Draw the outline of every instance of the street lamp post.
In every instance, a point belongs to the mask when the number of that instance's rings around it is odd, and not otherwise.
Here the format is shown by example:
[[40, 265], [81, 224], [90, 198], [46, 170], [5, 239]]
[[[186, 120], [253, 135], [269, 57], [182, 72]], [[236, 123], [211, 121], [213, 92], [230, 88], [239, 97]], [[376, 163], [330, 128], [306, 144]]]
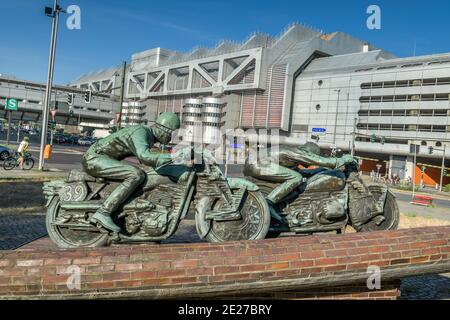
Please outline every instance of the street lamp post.
[[336, 145], [337, 128], [338, 112], [339, 107], [340, 95], [341, 89], [336, 89], [333, 91], [337, 92], [338, 96], [337, 98], [336, 113], [335, 117], [334, 132], [333, 141], [333, 145]]
[[415, 193], [415, 189], [416, 171], [417, 153], [417, 145], [413, 144], [414, 148], [414, 157], [413, 170], [412, 187], [412, 196], [414, 199]]
[[[51, 97], [51, 92], [52, 88], [56, 46], [58, 26], [58, 21], [59, 13], [61, 9], [58, 4], [58, 0], [54, 0], [53, 10], [51, 15], [52, 19], [52, 27], [49, 58], [47, 80], [46, 91], [44, 100], [43, 113], [42, 127], [41, 132], [41, 140], [39, 160], [39, 170], [43, 170], [44, 162], [44, 149], [47, 141], [47, 136], [49, 109], [49, 104]], [[47, 14], [47, 7], [46, 12]]]
[[123, 106], [125, 89], [126, 69], [127, 65], [126, 61], [124, 61], [122, 67], [122, 77], [121, 82], [120, 101], [120, 112], [118, 122], [118, 130], [122, 129], [121, 128], [122, 122], [122, 110]]
[[355, 116], [354, 120], [352, 136], [351, 154], [353, 157], [355, 154], [355, 145], [356, 135], [357, 123], [357, 119]]
[[446, 144], [444, 144], [443, 147], [443, 153], [442, 164], [441, 171], [440, 184], [439, 191], [442, 192], [443, 186], [443, 182], [445, 166], [446, 148]]

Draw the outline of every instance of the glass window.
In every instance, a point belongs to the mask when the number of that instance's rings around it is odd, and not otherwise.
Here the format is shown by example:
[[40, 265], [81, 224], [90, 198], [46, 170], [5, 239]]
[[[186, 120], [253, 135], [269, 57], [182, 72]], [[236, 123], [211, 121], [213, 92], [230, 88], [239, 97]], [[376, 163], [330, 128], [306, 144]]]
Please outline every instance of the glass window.
[[405, 95], [397, 95], [399, 96], [395, 96], [395, 100], [396, 102], [401, 101], [407, 101], [407, 96]]
[[392, 116], [393, 112], [392, 110], [381, 110], [381, 116]]
[[358, 113], [359, 116], [368, 116], [368, 112], [369, 114], [368, 110], [360, 110]]
[[423, 82], [423, 86], [429, 86], [434, 85], [432, 86], [436, 85], [436, 80], [438, 80], [434, 78], [432, 79], [424, 79]]
[[382, 102], [382, 97], [380, 96], [374, 96], [372, 97], [371, 97], [370, 101], [373, 102]]
[[449, 99], [449, 94], [436, 94], [436, 99], [434, 100], [439, 101], [448, 101]]
[[446, 126], [442, 126], [434, 125], [433, 128], [433, 130], [431, 131], [436, 132], [445, 132], [446, 130]]
[[421, 100], [424, 101], [434, 101], [435, 99], [435, 98], [434, 94], [424, 94], [423, 96], [422, 94]]
[[422, 66], [422, 64], [420, 63], [416, 64], [410, 64], [402, 65], [401, 68], [405, 68], [414, 67]]
[[433, 110], [420, 110], [420, 116], [433, 116]]
[[387, 81], [389, 82], [384, 82], [384, 87], [387, 88], [391, 88], [395, 87], [395, 81]]
[[434, 110], [434, 116], [447, 116], [448, 114], [448, 113], [447, 109], [436, 109], [438, 110]]
[[372, 88], [381, 88], [383, 87], [383, 83], [381, 82], [376, 82], [372, 84]]
[[366, 103], [370, 102], [370, 97], [361, 97], [360, 100], [361, 103]]
[[408, 85], [408, 81], [406, 80], [404, 81], [396, 81], [396, 87], [407, 87]]
[[392, 130], [395, 131], [403, 131], [404, 129], [404, 125], [393, 124], [392, 126]]
[[358, 125], [357, 123], [357, 127], [358, 129], [362, 129], [366, 130], [367, 128], [367, 124], [363, 124], [359, 123]]
[[432, 126], [430, 125], [419, 125], [418, 128], [419, 131], [422, 132], [431, 132]]
[[377, 70], [383, 70], [390, 69], [394, 69], [397, 67], [395, 66], [385, 66], [377, 68]]
[[396, 116], [405, 116], [405, 114], [406, 110], [393, 110], [393, 115]]
[[443, 85], [450, 84], [450, 78], [438, 78], [437, 81], [437, 85]]

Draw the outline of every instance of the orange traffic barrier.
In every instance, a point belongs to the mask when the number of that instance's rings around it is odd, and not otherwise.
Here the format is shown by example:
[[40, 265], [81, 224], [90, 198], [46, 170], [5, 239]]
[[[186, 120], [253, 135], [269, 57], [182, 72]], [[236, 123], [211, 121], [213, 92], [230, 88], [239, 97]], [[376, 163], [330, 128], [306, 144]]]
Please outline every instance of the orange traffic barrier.
[[433, 198], [428, 196], [414, 195], [412, 202], [409, 202], [412, 204], [424, 206], [428, 206], [432, 205], [433, 201]]
[[45, 160], [49, 160], [51, 156], [52, 150], [52, 146], [49, 144], [47, 144], [44, 149], [44, 158]]

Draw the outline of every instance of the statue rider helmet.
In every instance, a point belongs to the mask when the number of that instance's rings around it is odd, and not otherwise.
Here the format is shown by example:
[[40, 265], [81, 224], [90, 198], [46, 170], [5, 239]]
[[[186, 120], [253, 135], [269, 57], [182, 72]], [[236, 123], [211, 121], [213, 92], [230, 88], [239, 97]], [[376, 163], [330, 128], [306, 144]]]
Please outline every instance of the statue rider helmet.
[[180, 128], [180, 121], [179, 117], [175, 113], [169, 112], [164, 112], [159, 115], [156, 121], [153, 131], [155, 137], [161, 144], [165, 144], [169, 143], [172, 137], [172, 133], [176, 130]]
[[318, 144], [313, 142], [308, 142], [303, 145], [299, 147], [299, 149], [304, 150], [311, 153], [316, 155], [320, 155], [321, 150]]

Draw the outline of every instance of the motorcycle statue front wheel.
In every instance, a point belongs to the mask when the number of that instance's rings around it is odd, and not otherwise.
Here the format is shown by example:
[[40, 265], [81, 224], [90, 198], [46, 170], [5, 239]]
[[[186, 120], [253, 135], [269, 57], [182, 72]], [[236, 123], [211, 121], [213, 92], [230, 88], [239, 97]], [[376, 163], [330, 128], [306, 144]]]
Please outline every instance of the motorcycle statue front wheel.
[[55, 197], [50, 204], [47, 211], [46, 220], [46, 225], [47, 231], [50, 237], [57, 246], [61, 248], [97, 247], [107, 246], [109, 236], [93, 226], [90, 226], [87, 222], [84, 229], [61, 226], [56, 225], [61, 212], [61, 203], [59, 197]]
[[[365, 224], [361, 226], [360, 232], [380, 231], [395, 230], [397, 229], [399, 224], [400, 218], [400, 212], [394, 195], [389, 191], [387, 191], [387, 194], [384, 207], [384, 211], [383, 216], [385, 219], [381, 224], [377, 224], [373, 221], [370, 221]], [[382, 188], [378, 185], [368, 185], [368, 187], [373, 196], [376, 201], [382, 196]]]
[[[241, 219], [234, 221], [212, 221], [210, 230], [206, 236], [206, 240], [210, 242], [221, 242], [247, 240], [257, 240], [264, 239], [268, 232], [271, 220], [269, 208], [265, 199], [261, 192], [257, 191], [252, 192], [248, 191], [240, 209]], [[213, 209], [219, 209], [224, 204], [220, 201], [213, 205]]]

